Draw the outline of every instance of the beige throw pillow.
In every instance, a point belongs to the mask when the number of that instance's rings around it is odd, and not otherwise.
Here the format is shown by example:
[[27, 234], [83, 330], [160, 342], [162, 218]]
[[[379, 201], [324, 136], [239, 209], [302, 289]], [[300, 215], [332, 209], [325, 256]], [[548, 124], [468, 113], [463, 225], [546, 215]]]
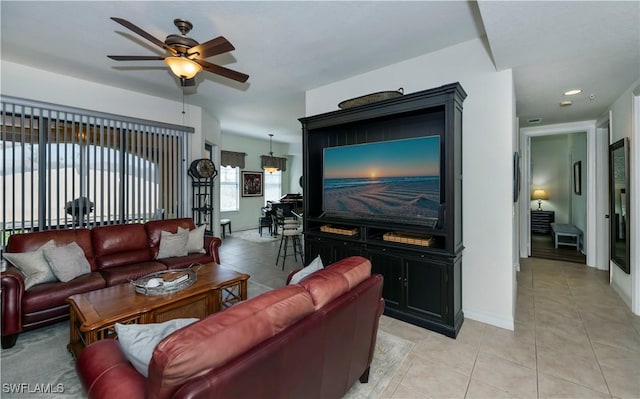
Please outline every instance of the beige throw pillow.
[[296, 284], [302, 280], [309, 275], [323, 268], [324, 266], [320, 256], [318, 255], [310, 264], [297, 272], [291, 277], [289, 284]]
[[184, 229], [180, 227], [178, 228], [178, 232], [183, 231], [187, 231], [189, 236], [187, 244], [187, 253], [206, 253], [206, 250], [204, 248], [204, 236], [206, 225], [202, 225], [191, 230]]
[[4, 258], [15, 266], [20, 270], [24, 277], [25, 290], [29, 289], [35, 285], [47, 282], [52, 282], [56, 281], [56, 277], [53, 273], [46, 259], [43, 254], [44, 249], [55, 248], [55, 244], [53, 240], [52, 239], [36, 250], [31, 252], [15, 253], [3, 253]]
[[187, 249], [187, 245], [189, 237], [189, 232], [185, 229], [180, 229], [177, 233], [173, 234], [166, 231], [161, 231], [161, 236], [158, 254], [157, 253], [156, 259], [160, 259], [181, 256], [185, 256], [188, 254]]
[[69, 281], [77, 277], [91, 272], [90, 264], [86, 258], [83, 250], [75, 241], [64, 246], [46, 249], [43, 251], [44, 255], [53, 273], [60, 281], [65, 282]]
[[162, 323], [136, 324], [124, 324], [116, 323], [115, 328], [118, 336], [118, 340], [124, 354], [138, 372], [146, 377], [148, 376], [148, 366], [150, 362], [155, 348], [160, 341], [175, 331], [199, 320], [198, 318], [187, 318], [183, 319], [175, 319]]

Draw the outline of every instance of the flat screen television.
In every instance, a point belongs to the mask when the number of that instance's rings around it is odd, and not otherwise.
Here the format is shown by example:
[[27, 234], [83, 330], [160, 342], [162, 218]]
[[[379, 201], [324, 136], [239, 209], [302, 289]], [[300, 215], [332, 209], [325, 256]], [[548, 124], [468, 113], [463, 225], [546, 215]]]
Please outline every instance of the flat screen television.
[[324, 215], [340, 217], [361, 217], [379, 220], [387, 220], [407, 222], [435, 227], [438, 220], [441, 199], [440, 192], [440, 136], [435, 136], [422, 137], [324, 148], [323, 157], [323, 209]]

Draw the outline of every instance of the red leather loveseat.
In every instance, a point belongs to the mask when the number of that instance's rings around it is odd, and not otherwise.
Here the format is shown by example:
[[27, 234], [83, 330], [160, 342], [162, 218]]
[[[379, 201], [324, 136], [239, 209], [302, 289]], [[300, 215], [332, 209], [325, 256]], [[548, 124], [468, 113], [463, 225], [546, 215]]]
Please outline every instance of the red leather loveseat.
[[337, 262], [308, 276], [297, 284], [270, 291], [240, 303], [172, 333], [155, 346], [146, 377], [139, 373], [129, 361], [119, 341], [107, 339], [89, 345], [77, 356], [76, 371], [89, 398], [306, 398], [341, 398], [356, 381], [367, 382], [374, 353], [379, 320], [385, 304], [381, 297], [383, 281], [381, 275], [371, 275], [371, 263], [363, 257], [350, 257]]
[[127, 282], [153, 272], [169, 269], [184, 268], [193, 263], [220, 262], [218, 249], [222, 241], [216, 237], [204, 237], [204, 245], [205, 253], [196, 253], [185, 256], [155, 259], [159, 249], [162, 230], [175, 234], [179, 227], [191, 230], [195, 228], [192, 218], [183, 218], [152, 221], [142, 224], [109, 225], [85, 229], [52, 230], [20, 234], [15, 234], [9, 237], [6, 249], [7, 253], [22, 253], [36, 250], [52, 239], [57, 247], [75, 242], [79, 245], [89, 263], [91, 272], [80, 276], [66, 282], [57, 281], [38, 284], [26, 290], [23, 274], [9, 262], [6, 271], [1, 273], [2, 316], [2, 349], [14, 346], [19, 333], [64, 320], [69, 318], [69, 308], [66, 300], [69, 296]]

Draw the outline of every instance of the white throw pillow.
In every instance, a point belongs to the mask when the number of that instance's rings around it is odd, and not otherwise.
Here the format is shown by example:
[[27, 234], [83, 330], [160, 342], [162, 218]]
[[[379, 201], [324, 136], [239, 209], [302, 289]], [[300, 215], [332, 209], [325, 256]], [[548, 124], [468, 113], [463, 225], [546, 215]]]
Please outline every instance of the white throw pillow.
[[184, 319], [175, 319], [167, 321], [163, 323], [137, 324], [124, 324], [116, 323], [115, 327], [119, 343], [125, 355], [135, 368], [140, 373], [146, 377], [148, 376], [148, 367], [152, 357], [154, 349], [160, 341], [175, 331], [199, 320], [198, 318], [186, 318]]
[[187, 245], [189, 237], [188, 230], [180, 229], [177, 233], [173, 234], [166, 231], [161, 231], [161, 236], [158, 255], [157, 253], [156, 259], [169, 258], [169, 257], [186, 256], [187, 254]]
[[289, 284], [296, 284], [309, 275], [323, 268], [324, 266], [322, 262], [321, 257], [318, 255], [309, 265], [300, 270], [292, 276], [291, 280], [290, 280]]
[[188, 231], [189, 238], [187, 244], [187, 253], [206, 253], [206, 250], [204, 248], [204, 236], [206, 225], [202, 225], [191, 230], [184, 229], [180, 227], [178, 228], [178, 232], [183, 231]]
[[36, 250], [31, 252], [15, 253], [3, 253], [4, 258], [18, 268], [24, 276], [25, 290], [29, 289], [35, 285], [47, 282], [52, 282], [57, 281], [56, 277], [53, 273], [43, 253], [44, 249], [55, 248], [54, 240], [50, 240]]
[[43, 252], [45, 258], [48, 262], [53, 273], [57, 279], [63, 282], [69, 281], [81, 275], [91, 273], [90, 265], [82, 249], [75, 241], [67, 245], [59, 247], [45, 249]]

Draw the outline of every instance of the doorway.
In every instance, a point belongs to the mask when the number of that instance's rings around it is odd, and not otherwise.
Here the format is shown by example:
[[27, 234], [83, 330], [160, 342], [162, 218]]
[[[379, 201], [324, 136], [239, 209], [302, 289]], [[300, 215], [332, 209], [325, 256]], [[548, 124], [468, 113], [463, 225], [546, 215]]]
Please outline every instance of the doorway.
[[[536, 256], [555, 259], [566, 260], [565, 252], [572, 251], [570, 255], [566, 253], [573, 260], [591, 266], [595, 266], [596, 240], [596, 207], [596, 185], [592, 183], [595, 179], [596, 127], [595, 120], [521, 129], [521, 149], [523, 164], [522, 174], [523, 192], [526, 196], [526, 190], [539, 188], [544, 189], [543, 185], [549, 184], [549, 191], [541, 200], [541, 209], [552, 212], [554, 217], [547, 219], [547, 228], [543, 234], [545, 246], [538, 246], [539, 241], [532, 230], [537, 222], [534, 212], [538, 209], [538, 200], [524, 198], [520, 203], [520, 257], [530, 257], [535, 246]], [[546, 161], [532, 160], [532, 140], [537, 139], [547, 139], [547, 146], [553, 146], [553, 136], [562, 137], [564, 149], [550, 168]], [[554, 238], [550, 223], [573, 225], [579, 229], [581, 233], [578, 244], [578, 252], [575, 246], [559, 245], [556, 251]], [[547, 178], [538, 179], [537, 172], [546, 170]], [[556, 182], [552, 181], [557, 171], [560, 176], [555, 176]], [[545, 253], [540, 253], [539, 248]]]
[[586, 190], [582, 190], [584, 184], [582, 166], [586, 164], [586, 132], [576, 132], [532, 137], [530, 141], [530, 190], [532, 194], [531, 213], [531, 257], [564, 261], [585, 264], [583, 233], [586, 229]]

